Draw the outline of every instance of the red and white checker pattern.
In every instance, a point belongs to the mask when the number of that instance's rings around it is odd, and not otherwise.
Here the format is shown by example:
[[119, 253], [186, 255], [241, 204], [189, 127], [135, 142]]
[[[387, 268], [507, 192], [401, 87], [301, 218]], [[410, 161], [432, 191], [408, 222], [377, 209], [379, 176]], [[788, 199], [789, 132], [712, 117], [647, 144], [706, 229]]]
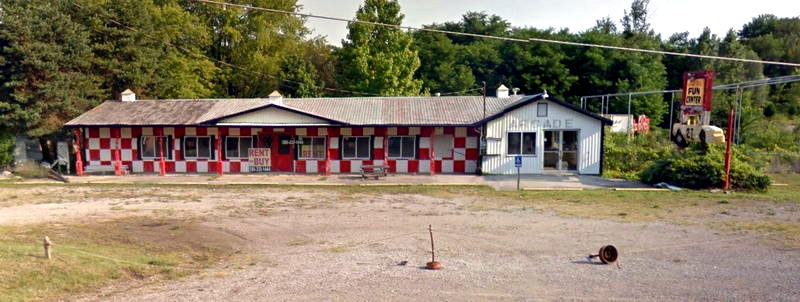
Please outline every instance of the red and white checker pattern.
[[[362, 165], [389, 165], [389, 173], [429, 173], [431, 168], [431, 136], [452, 138], [453, 152], [446, 157], [434, 160], [434, 173], [475, 173], [477, 169], [478, 151], [478, 132], [476, 128], [468, 127], [334, 127], [286, 128], [216, 127], [129, 127], [115, 128], [101, 127], [83, 129], [84, 139], [83, 146], [87, 165], [98, 166], [113, 166], [113, 150], [119, 147], [122, 164], [135, 173], [155, 173], [160, 170], [160, 158], [140, 158], [137, 139], [144, 135], [169, 136], [172, 140], [171, 148], [165, 149], [165, 164], [167, 173], [213, 173], [217, 171], [218, 163], [217, 159], [186, 159], [181, 157], [181, 136], [214, 136], [218, 139], [225, 136], [258, 136], [260, 141], [274, 132], [294, 136], [325, 136], [327, 140], [329, 159], [321, 160], [294, 160], [294, 172], [299, 173], [325, 173], [329, 163], [331, 173], [359, 173]], [[342, 159], [340, 155], [340, 138], [346, 136], [373, 136], [373, 153], [370, 159]], [[419, 145], [414, 159], [386, 159], [384, 150], [387, 136], [419, 136]], [[225, 173], [248, 173], [248, 158], [223, 158], [223, 168]]]

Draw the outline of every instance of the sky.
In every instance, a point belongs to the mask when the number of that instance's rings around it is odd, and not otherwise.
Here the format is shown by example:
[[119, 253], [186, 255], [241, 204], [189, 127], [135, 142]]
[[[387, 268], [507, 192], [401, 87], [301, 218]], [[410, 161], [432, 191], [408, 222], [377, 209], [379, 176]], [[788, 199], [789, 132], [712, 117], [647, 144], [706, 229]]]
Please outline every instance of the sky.
[[[573, 32], [583, 31], [595, 25], [595, 21], [608, 16], [619, 24], [625, 10], [629, 8], [632, 0], [565, 0], [561, 1], [543, 0], [399, 0], [405, 18], [403, 25], [413, 26], [459, 20], [466, 11], [483, 11], [501, 16], [517, 27], [553, 28], [557, 29], [568, 28]], [[652, 28], [665, 39], [675, 32], [690, 32], [690, 37], [695, 37], [701, 33], [704, 27], [709, 27], [714, 34], [724, 36], [731, 27], [737, 30], [760, 14], [772, 14], [782, 17], [800, 17], [800, 1], [796, 0], [728, 0], [651, 0], [649, 7], [649, 22]], [[297, 0], [303, 7], [301, 12], [352, 19], [363, 0]], [[341, 46], [341, 40], [346, 38], [347, 31], [345, 22], [315, 19], [311, 18], [306, 25], [317, 35], [326, 36], [329, 43]]]

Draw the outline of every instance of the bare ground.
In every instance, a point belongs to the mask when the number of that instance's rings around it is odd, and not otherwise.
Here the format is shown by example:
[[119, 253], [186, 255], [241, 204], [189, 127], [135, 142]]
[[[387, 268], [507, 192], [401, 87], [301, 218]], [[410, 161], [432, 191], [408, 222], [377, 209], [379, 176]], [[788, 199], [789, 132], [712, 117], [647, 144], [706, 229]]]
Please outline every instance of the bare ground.
[[[540, 207], [509, 206], [491, 210], [477, 210], [464, 206], [476, 201], [474, 195], [436, 197], [419, 194], [351, 194], [346, 191], [283, 188], [220, 190], [202, 188], [124, 187], [1, 187], [0, 198], [0, 225], [51, 222], [99, 220], [136, 216], [191, 220], [203, 228], [234, 235], [230, 244], [254, 257], [252, 262], [225, 265], [183, 280], [160, 283], [119, 284], [96, 293], [75, 297], [79, 301], [198, 301], [345, 300], [679, 300], [796, 300], [800, 295], [800, 250], [782, 245], [779, 240], [760, 233], [720, 233], [707, 227], [661, 222], [620, 222], [560, 216]], [[604, 244], [613, 244], [621, 251], [619, 265], [598, 265], [585, 258]], [[446, 267], [439, 272], [420, 269], [431, 258], [427, 224], [433, 224], [438, 260]], [[14, 201], [24, 196], [26, 202]]]

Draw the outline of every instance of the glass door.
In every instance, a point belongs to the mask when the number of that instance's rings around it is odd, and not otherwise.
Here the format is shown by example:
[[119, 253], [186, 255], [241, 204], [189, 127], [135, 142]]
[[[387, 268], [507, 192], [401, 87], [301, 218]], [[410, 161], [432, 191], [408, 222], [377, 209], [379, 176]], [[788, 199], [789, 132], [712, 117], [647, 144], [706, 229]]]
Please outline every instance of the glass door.
[[545, 170], [550, 170], [573, 171], [577, 170], [578, 164], [578, 131], [572, 130], [546, 130], [544, 140], [544, 161], [543, 166]]
[[560, 153], [561, 147], [560, 148], [561, 140], [561, 131], [556, 131], [546, 130], [544, 133], [544, 161], [543, 166], [545, 170], [558, 170], [559, 168]]

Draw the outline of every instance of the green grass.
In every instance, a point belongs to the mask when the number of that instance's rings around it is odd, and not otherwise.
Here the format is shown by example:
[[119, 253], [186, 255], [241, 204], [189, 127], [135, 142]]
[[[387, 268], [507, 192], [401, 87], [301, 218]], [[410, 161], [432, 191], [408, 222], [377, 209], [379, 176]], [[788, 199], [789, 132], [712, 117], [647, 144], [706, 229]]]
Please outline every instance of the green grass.
[[[126, 219], [95, 224], [47, 225], [36, 225], [0, 227], [0, 300], [8, 301], [55, 300], [80, 293], [94, 290], [114, 282], [129, 281], [142, 281], [177, 278], [193, 273], [214, 263], [224, 256], [223, 249], [216, 247], [199, 245], [189, 242], [193, 234], [168, 226], [176, 222], [156, 223], [150, 220]], [[42, 241], [44, 236], [49, 236], [53, 244], [53, 259], [48, 260], [44, 255]], [[163, 228], [169, 232], [153, 230], [158, 227]], [[156, 237], [148, 235], [154, 233], [162, 233]]]

